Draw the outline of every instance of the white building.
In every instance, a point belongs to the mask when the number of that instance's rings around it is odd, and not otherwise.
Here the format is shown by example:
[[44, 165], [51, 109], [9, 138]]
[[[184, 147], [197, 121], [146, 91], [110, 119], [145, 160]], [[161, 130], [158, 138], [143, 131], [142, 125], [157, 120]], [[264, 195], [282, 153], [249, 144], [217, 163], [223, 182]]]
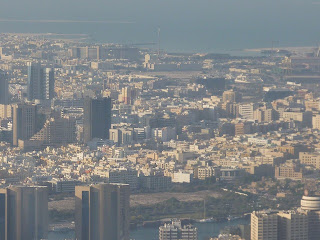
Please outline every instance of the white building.
[[240, 104], [239, 107], [239, 114], [242, 118], [250, 120], [254, 119], [254, 104], [252, 103], [248, 103], [250, 104]]
[[172, 223], [167, 224], [163, 224], [165, 225], [159, 227], [159, 240], [196, 240], [198, 239], [197, 228], [191, 225], [186, 225], [182, 226], [181, 221], [173, 218]]
[[172, 182], [179, 183], [191, 183], [193, 179], [193, 172], [191, 171], [187, 171], [179, 170], [178, 172], [174, 172], [172, 180]]
[[177, 134], [176, 133], [176, 129], [174, 128], [169, 127], [165, 127], [163, 128], [158, 128], [152, 129], [152, 138], [165, 142], [169, 141], [173, 139], [176, 139]]

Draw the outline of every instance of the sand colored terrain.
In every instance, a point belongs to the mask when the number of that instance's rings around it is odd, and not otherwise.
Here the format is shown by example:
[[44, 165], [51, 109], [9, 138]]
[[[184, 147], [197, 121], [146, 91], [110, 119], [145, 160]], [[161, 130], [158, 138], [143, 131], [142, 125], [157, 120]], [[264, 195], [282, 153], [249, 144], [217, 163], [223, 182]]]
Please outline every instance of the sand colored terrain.
[[[217, 198], [221, 197], [221, 194], [214, 191], [205, 190], [207, 191], [202, 191], [190, 193], [177, 193], [171, 192], [157, 193], [139, 194], [131, 195], [131, 199], [130, 202], [131, 206], [146, 205], [153, 205], [167, 200], [171, 198], [175, 198], [180, 201], [201, 201], [208, 196]], [[53, 201], [49, 201], [49, 210], [55, 209], [59, 211], [68, 210], [73, 210], [75, 207], [75, 202], [73, 197], [70, 197], [63, 200]]]

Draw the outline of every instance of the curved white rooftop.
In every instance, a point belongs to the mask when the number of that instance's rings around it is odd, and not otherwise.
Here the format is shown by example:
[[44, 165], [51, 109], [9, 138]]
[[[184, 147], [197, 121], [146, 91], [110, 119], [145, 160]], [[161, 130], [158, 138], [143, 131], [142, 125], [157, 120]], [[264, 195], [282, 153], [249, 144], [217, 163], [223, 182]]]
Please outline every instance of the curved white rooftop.
[[301, 202], [301, 209], [304, 210], [320, 211], [320, 196], [303, 196]]

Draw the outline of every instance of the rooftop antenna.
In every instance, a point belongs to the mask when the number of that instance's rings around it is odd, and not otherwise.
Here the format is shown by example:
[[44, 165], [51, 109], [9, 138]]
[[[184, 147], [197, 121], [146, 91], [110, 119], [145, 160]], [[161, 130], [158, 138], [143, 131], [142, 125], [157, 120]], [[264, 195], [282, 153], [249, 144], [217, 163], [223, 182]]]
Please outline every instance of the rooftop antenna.
[[279, 45], [279, 41], [273, 40], [272, 43], [272, 47], [271, 56], [274, 57], [275, 53], [275, 48]]
[[160, 59], [160, 30], [161, 30], [159, 26], [158, 28], [158, 59]]
[[320, 45], [318, 42], [318, 44], [315, 56], [318, 57], [320, 57]]

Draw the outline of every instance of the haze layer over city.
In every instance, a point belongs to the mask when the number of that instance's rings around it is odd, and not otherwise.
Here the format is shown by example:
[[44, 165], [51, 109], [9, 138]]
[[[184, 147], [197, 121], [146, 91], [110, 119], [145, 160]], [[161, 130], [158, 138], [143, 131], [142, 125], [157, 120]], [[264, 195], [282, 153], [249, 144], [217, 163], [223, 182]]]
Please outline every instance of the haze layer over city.
[[64, 0], [3, 0], [0, 4], [0, 240], [285, 240], [320, 240], [320, 31], [320, 2], [309, 0], [197, 0], [110, 0], [106, 1]]
[[[267, 1], [243, 0], [202, 0], [198, 1], [188, 0], [133, 0], [111, 0], [105, 1], [95, 0], [91, 1], [83, 0], [60, 0], [52, 1], [32, 0], [28, 1], [20, 0], [5, 0], [1, 2], [0, 15], [0, 32], [28, 32], [78, 33], [87, 33], [93, 36], [94, 40], [106, 42], [127, 43], [155, 42], [157, 38], [157, 27], [162, 29], [162, 44], [165, 49], [171, 51], [201, 52], [239, 50], [250, 48], [264, 48], [272, 47], [272, 41], [279, 41], [280, 46], [315, 46], [319, 41], [318, 23], [320, 19], [319, 13], [320, 5], [316, 0], [271, 0]], [[98, 23], [93, 21], [103, 21]]]

